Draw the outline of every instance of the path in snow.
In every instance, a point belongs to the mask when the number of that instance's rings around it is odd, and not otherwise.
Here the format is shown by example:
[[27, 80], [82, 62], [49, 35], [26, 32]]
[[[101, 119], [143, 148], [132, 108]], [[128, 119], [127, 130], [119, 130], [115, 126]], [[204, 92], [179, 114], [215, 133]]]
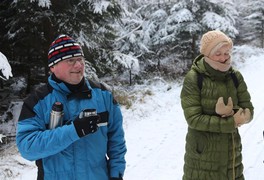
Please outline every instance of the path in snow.
[[[187, 127], [183, 117], [183, 113], [181, 109], [179, 96], [180, 88], [175, 85], [172, 85], [172, 89], [168, 91], [164, 89], [153, 96], [146, 99], [147, 103], [141, 105], [137, 103], [137, 111], [141, 109], [146, 112], [145, 117], [143, 111], [143, 117], [135, 123], [129, 122], [131, 123], [126, 130], [126, 138], [128, 151], [126, 156], [127, 162], [127, 167], [124, 180], [134, 180], [138, 179], [151, 180], [176, 179], [181, 179], [184, 150], [185, 136]], [[133, 116], [129, 117], [130, 114], [126, 113], [124, 114], [128, 117], [123, 117], [128, 121], [133, 121]], [[153, 112], [150, 115], [149, 112]]]

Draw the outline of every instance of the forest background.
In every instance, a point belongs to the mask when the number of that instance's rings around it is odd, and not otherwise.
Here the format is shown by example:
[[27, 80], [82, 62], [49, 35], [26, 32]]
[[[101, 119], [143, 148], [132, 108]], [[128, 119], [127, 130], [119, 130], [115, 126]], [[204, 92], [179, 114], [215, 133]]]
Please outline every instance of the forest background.
[[[13, 119], [12, 108], [21, 102], [24, 97], [34, 89], [46, 82], [49, 71], [47, 64], [47, 53], [51, 42], [60, 34], [67, 34], [73, 37], [82, 45], [86, 60], [86, 74], [89, 78], [106, 83], [112, 88], [121, 105], [130, 106], [134, 98], [129, 95], [130, 87], [137, 84], [143, 84], [157, 78], [167, 81], [176, 81], [182, 79], [189, 69], [194, 57], [199, 54], [199, 40], [202, 34], [213, 29], [218, 29], [228, 34], [233, 40], [236, 45], [249, 44], [263, 49], [264, 43], [264, 0], [231, 0], [130, 0], [35, 0], [1, 0], [0, 5], [0, 50], [7, 58], [12, 68], [13, 77], [7, 80], [0, 79], [0, 133], [6, 136], [3, 141], [8, 142], [13, 140], [15, 136], [15, 128], [6, 128], [5, 124]], [[0, 143], [0, 151], [4, 144]]]

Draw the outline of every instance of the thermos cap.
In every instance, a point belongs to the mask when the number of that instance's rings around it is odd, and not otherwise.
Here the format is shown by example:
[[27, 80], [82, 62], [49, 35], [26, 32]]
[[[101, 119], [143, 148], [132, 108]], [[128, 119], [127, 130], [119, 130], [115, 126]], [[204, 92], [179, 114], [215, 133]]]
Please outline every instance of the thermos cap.
[[52, 107], [52, 110], [55, 111], [63, 111], [63, 104], [60, 102], [55, 102]]

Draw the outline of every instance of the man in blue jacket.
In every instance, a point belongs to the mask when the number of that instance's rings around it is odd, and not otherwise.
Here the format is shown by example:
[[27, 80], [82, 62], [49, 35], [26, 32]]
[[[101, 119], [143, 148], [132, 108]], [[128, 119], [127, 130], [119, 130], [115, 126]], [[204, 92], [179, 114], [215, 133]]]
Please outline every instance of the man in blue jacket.
[[[22, 156], [26, 159], [33, 161], [35, 160], [38, 168], [38, 179], [57, 180], [114, 180], [122, 180], [125, 169], [125, 160], [126, 146], [124, 137], [123, 120], [119, 105], [114, 99], [111, 93], [102, 84], [91, 81], [84, 78], [85, 62], [81, 46], [73, 39], [66, 35], [60, 35], [51, 43], [48, 55], [48, 63], [51, 73], [48, 79], [48, 83], [37, 90], [25, 99], [21, 112], [17, 126], [17, 133], [16, 140], [17, 146]], [[63, 105], [63, 113], [59, 114], [63, 122], [54, 127], [54, 123], [55, 119], [51, 118], [52, 105], [55, 103]], [[89, 111], [94, 109], [96, 113], [90, 116], [84, 116], [84, 111]]]

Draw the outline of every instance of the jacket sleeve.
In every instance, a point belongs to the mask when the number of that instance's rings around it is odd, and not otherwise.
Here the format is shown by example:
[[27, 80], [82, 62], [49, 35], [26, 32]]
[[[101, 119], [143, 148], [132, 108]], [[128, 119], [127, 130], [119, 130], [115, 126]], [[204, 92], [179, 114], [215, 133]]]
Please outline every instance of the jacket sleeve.
[[[194, 70], [190, 70], [185, 77], [181, 93], [181, 103], [184, 113], [184, 115], [189, 127], [200, 131], [205, 131], [221, 133], [230, 133], [235, 131], [235, 129], [233, 117], [223, 118], [219, 116], [215, 113], [207, 114], [204, 113], [203, 108], [201, 104], [201, 99], [200, 90], [198, 86], [197, 74]], [[208, 108], [214, 109], [214, 107], [214, 103], [213, 105], [212, 102], [210, 106], [213, 106]], [[208, 98], [208, 102], [210, 101]]]
[[249, 92], [245, 81], [242, 75], [239, 71], [235, 71], [236, 76], [238, 80], [238, 84], [239, 84], [237, 88], [238, 104], [238, 106], [244, 109], [246, 108], [250, 109], [251, 113], [251, 117], [250, 122], [253, 118], [254, 112], [254, 108], [252, 103], [251, 101], [251, 97]]
[[24, 158], [30, 160], [36, 160], [50, 156], [55, 154], [63, 150], [79, 138], [74, 128], [73, 124], [69, 125], [65, 125], [51, 130], [47, 129], [44, 120], [44, 116], [43, 118], [45, 112], [43, 112], [45, 108], [41, 106], [41, 103], [38, 103], [33, 107], [30, 106], [29, 101], [25, 101], [21, 110], [21, 114], [26, 114], [31, 113], [31, 115], [24, 119], [19, 119], [17, 126], [16, 143], [19, 151]]
[[124, 175], [125, 168], [126, 164], [125, 158], [126, 150], [127, 152], [125, 141], [123, 126], [123, 119], [119, 105], [113, 98], [111, 94], [110, 96], [107, 103], [110, 104], [109, 111], [109, 116], [108, 137], [108, 142], [107, 155], [109, 159], [108, 162], [109, 169], [110, 173], [110, 177], [119, 177]]

